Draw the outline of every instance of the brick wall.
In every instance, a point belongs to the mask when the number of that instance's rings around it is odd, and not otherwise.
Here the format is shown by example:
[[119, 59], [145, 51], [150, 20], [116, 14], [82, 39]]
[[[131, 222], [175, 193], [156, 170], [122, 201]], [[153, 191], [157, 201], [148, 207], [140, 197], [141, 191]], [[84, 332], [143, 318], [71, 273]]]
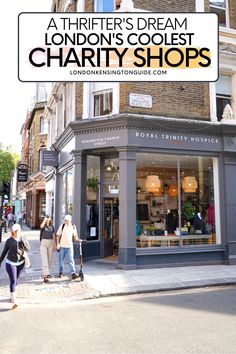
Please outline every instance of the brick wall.
[[139, 8], [145, 10], [155, 12], [195, 12], [195, 0], [174, 0], [176, 1], [170, 0], [134, 0], [134, 4], [135, 8]]
[[[132, 113], [153, 115], [170, 117], [199, 118], [209, 120], [210, 118], [209, 87], [208, 83], [191, 83], [187, 82], [177, 83], [158, 83], [152, 82], [148, 83], [141, 82], [137, 83], [120, 83], [120, 109], [121, 113], [127, 112]], [[151, 95], [153, 104], [152, 109], [131, 107], [128, 104], [129, 93], [135, 93]]]
[[30, 154], [31, 155], [31, 159], [33, 163], [31, 167], [32, 169], [31, 173], [32, 172], [37, 172], [39, 169], [39, 151], [42, 145], [42, 141], [47, 147], [47, 134], [42, 135], [41, 133], [40, 135], [40, 120], [41, 116], [43, 116], [44, 109], [37, 109], [34, 115], [33, 122], [30, 129], [30, 136], [34, 138], [33, 149]]
[[230, 25], [230, 28], [235, 29], [236, 29], [236, 0], [228, 0], [229, 8]]
[[76, 88], [76, 119], [80, 119], [82, 118], [83, 110], [83, 83], [77, 83]]
[[94, 0], [86, 0], [85, 3], [85, 12], [94, 12]]
[[210, 12], [210, 5], [209, 0], [204, 0], [204, 8], [205, 12]]

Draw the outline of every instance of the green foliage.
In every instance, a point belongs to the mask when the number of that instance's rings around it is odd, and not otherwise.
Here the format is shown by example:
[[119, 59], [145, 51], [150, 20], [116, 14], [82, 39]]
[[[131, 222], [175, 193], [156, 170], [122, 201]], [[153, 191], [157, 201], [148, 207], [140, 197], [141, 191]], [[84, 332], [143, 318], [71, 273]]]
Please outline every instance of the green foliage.
[[8, 148], [4, 150], [3, 146], [0, 142], [0, 184], [1, 186], [3, 182], [9, 182], [11, 179], [11, 174], [14, 170], [18, 161], [19, 161], [19, 156], [16, 154], [14, 154], [12, 153], [10, 148]]
[[98, 191], [98, 179], [94, 177], [90, 177], [92, 178], [88, 178], [87, 181], [87, 186], [92, 190], [96, 192]]
[[183, 214], [188, 221], [193, 217], [195, 210], [191, 202], [185, 202], [183, 206]]

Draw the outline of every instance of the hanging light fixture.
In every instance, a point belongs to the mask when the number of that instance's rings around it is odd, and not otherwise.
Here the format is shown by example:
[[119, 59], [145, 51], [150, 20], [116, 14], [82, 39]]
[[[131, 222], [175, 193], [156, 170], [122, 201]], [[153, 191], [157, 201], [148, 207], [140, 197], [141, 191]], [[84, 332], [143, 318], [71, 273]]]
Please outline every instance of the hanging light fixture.
[[175, 197], [178, 196], [178, 186], [175, 184], [173, 184], [169, 186], [168, 191], [169, 196]]
[[159, 190], [161, 187], [161, 181], [157, 175], [148, 175], [146, 178], [145, 183], [145, 187], [148, 192], [152, 193], [156, 194], [155, 193], [159, 192]]
[[187, 176], [183, 178], [182, 183], [182, 187], [184, 191], [184, 192], [189, 193], [195, 193], [198, 187], [198, 184], [196, 178], [193, 176]]

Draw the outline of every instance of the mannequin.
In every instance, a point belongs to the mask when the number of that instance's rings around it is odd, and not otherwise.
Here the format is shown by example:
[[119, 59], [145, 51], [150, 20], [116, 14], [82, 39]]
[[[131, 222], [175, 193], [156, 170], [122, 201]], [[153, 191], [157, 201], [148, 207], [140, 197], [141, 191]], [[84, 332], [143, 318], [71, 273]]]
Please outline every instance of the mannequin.
[[204, 220], [202, 215], [200, 211], [197, 211], [195, 214], [193, 222], [193, 225], [196, 233], [206, 233], [206, 230]]
[[173, 232], [174, 234], [175, 226], [175, 217], [173, 213], [170, 209], [167, 209], [166, 216], [166, 228], [167, 232], [172, 234]]

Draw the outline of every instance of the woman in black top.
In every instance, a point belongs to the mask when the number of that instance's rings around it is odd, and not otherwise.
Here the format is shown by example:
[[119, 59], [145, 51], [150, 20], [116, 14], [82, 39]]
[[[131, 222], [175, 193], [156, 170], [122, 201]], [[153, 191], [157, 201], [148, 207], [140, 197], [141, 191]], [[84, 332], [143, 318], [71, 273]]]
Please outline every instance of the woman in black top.
[[49, 280], [52, 262], [53, 256], [53, 251], [55, 247], [55, 230], [50, 217], [45, 217], [43, 221], [40, 226], [41, 231], [40, 232], [40, 243], [41, 241], [40, 249], [43, 273], [44, 283], [47, 283]]
[[29, 250], [29, 245], [27, 240], [22, 238], [21, 233], [21, 228], [19, 224], [14, 224], [11, 231], [12, 233], [11, 237], [7, 239], [3, 250], [0, 259], [0, 266], [6, 255], [7, 255], [6, 264], [6, 270], [8, 274], [10, 281], [10, 292], [11, 300], [13, 304], [13, 309], [17, 308], [16, 297], [16, 290], [19, 276], [21, 272], [24, 267], [25, 261], [23, 256], [24, 252]]

